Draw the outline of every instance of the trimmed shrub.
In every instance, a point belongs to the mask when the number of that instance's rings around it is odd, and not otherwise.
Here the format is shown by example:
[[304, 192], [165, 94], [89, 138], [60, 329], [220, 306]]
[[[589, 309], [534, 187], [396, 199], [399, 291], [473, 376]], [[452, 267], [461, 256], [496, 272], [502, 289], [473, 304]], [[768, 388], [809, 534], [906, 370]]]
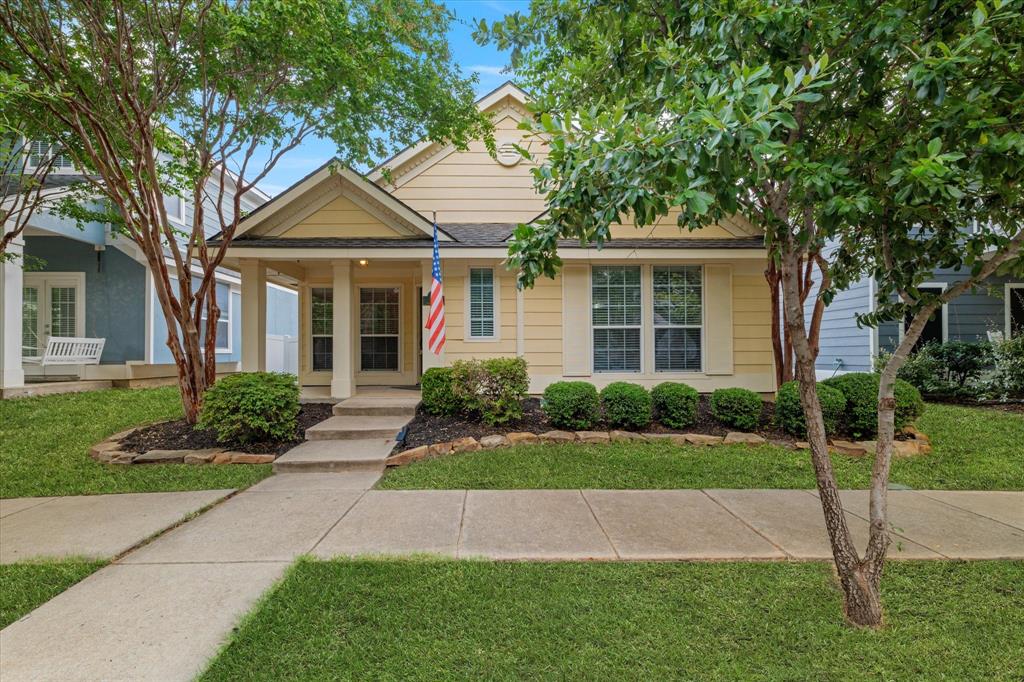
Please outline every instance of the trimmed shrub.
[[[982, 389], [981, 378], [986, 369], [992, 366], [994, 359], [994, 347], [988, 343], [971, 343], [960, 341], [953, 341], [944, 343], [933, 342], [926, 344], [910, 355], [898, 371], [897, 377], [906, 381], [918, 389], [923, 395], [941, 398], [976, 398]], [[875, 364], [877, 373], [881, 371], [891, 355], [884, 353], [879, 356]]]
[[[806, 437], [806, 421], [800, 398], [798, 381], [791, 381], [782, 385], [777, 394], [775, 406], [775, 423], [787, 433], [799, 437]], [[838, 432], [846, 410], [847, 402], [844, 394], [835, 388], [819, 383], [817, 387], [824, 420], [826, 434], [831, 435]]]
[[460, 411], [461, 406], [453, 391], [452, 384], [452, 370], [448, 367], [436, 367], [425, 370], [421, 378], [422, 404], [426, 412], [437, 415], [454, 415]]
[[[825, 380], [823, 384], [841, 391], [847, 400], [846, 428], [856, 438], [870, 438], [877, 434], [877, 415], [879, 375], [870, 373], [849, 373]], [[920, 393], [915, 387], [901, 379], [896, 379], [894, 394], [896, 402], [895, 425], [897, 429], [910, 423], [923, 413], [924, 403]]]
[[656, 417], [663, 424], [671, 428], [680, 429], [692, 425], [696, 420], [699, 401], [699, 394], [697, 390], [683, 383], [671, 382], [663, 382], [652, 389], [651, 396]]
[[652, 402], [650, 393], [642, 386], [626, 382], [613, 382], [600, 391], [600, 401], [604, 418], [610, 427], [629, 429], [639, 429], [648, 425], [651, 420]]
[[255, 372], [229, 375], [219, 380], [206, 390], [197, 427], [215, 429], [218, 442], [243, 444], [264, 441], [288, 441], [296, 438], [297, 416], [300, 408], [298, 383], [294, 374]]
[[528, 392], [529, 380], [525, 359], [518, 358], [495, 358], [484, 360], [468, 360], [455, 362], [452, 367], [452, 391], [463, 413], [470, 417], [477, 418], [492, 426], [516, 421], [522, 418], [523, 412], [522, 402]]
[[763, 405], [762, 399], [756, 392], [742, 388], [725, 388], [713, 391], [710, 401], [710, 408], [713, 415], [716, 419], [725, 425], [746, 431], [754, 430], [759, 426]]
[[550, 384], [544, 391], [542, 407], [552, 425], [559, 428], [575, 430], [585, 430], [590, 428], [598, 421], [600, 408], [598, 392], [592, 384], [582, 381], [562, 381]]

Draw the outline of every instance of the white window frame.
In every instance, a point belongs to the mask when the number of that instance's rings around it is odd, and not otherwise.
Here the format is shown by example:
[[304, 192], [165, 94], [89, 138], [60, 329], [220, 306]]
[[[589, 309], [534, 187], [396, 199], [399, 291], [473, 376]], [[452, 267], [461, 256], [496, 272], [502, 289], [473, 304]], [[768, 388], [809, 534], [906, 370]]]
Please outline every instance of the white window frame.
[[[464, 342], [492, 342], [500, 340], [500, 279], [494, 267], [488, 266], [469, 266], [466, 271], [465, 282]], [[473, 270], [490, 270], [492, 277], [492, 335], [473, 335], [471, 314], [472, 308], [472, 289], [471, 282]]]
[[1012, 338], [1011, 299], [1011, 292], [1015, 289], [1020, 289], [1024, 290], [1024, 281], [1017, 283], [1006, 283], [1004, 289], [1004, 326], [1005, 334], [1004, 338], [1008, 340]]
[[[227, 321], [227, 346], [215, 346], [215, 354], [229, 354], [233, 352], [233, 294], [235, 290], [229, 283], [216, 280], [214, 286], [221, 284], [227, 287], [228, 291], [227, 302], [227, 309], [222, 309], [218, 324], [222, 321]], [[205, 329], [205, 324], [208, 317], [208, 306], [204, 305], [202, 309], [201, 322], [201, 326]], [[215, 343], [222, 343], [221, 339], [217, 338]]]
[[169, 210], [167, 210], [168, 219], [183, 227], [185, 224], [185, 200], [183, 196], [173, 195], [164, 195], [166, 210], [166, 199], [176, 199], [178, 202], [178, 209], [177, 213], [173, 213]]
[[[662, 264], [651, 264], [650, 271], [650, 287], [652, 303], [650, 311], [651, 329], [651, 345], [652, 371], [659, 374], [703, 374], [705, 369], [706, 354], [705, 350], [706, 338], [705, 330], [706, 310], [706, 292], [705, 269], [702, 264], [686, 264], [682, 263]], [[701, 313], [699, 325], [661, 324], [655, 324], [654, 299], [654, 270], [658, 268], [697, 268], [700, 276], [701, 298], [700, 296]], [[685, 370], [673, 369], [657, 369], [656, 330], [661, 329], [700, 329], [700, 364], [698, 368]]]
[[[53, 164], [48, 172], [49, 175], [72, 174], [77, 174], [78, 172], [74, 165], [73, 160], [65, 154], [57, 154], [57, 156], [67, 159], [67, 164], [61, 164], [59, 157], [57, 163]], [[24, 144], [28, 158], [25, 165], [25, 169], [30, 172], [39, 167], [37, 163], [33, 165], [32, 160], [32, 156], [44, 156], [41, 152], [37, 154], [34, 150], [36, 144], [47, 144], [46, 140], [26, 140]], [[49, 143], [51, 149], [55, 143]]]
[[[355, 349], [357, 374], [371, 376], [390, 375], [397, 375], [403, 373], [404, 361], [404, 331], [403, 318], [405, 310], [404, 298], [405, 290], [402, 284], [392, 283], [364, 282], [355, 284], [355, 341], [358, 347]], [[396, 289], [398, 293], [398, 332], [394, 335], [397, 339], [397, 364], [394, 370], [385, 369], [381, 370], [363, 369], [362, 364], [361, 341], [363, 337], [361, 330], [361, 293], [363, 289]], [[392, 336], [384, 334], [371, 334], [367, 336]]]
[[[949, 326], [948, 303], [943, 303], [941, 307], [942, 315], [942, 343], [947, 343], [949, 339]], [[918, 288], [939, 288], [944, 292], [948, 287], [948, 283], [940, 282], [926, 282], [918, 285]], [[906, 322], [905, 317], [899, 322], [899, 343], [904, 339], [906, 330]]]
[[[648, 306], [645, 297], [649, 296], [648, 289], [653, 292], [653, 288], [644, 287], [645, 279], [645, 267], [641, 264], [619, 263], [604, 263], [590, 266], [588, 285], [589, 298], [587, 302], [590, 334], [590, 364], [592, 374], [613, 375], [640, 375], [645, 374], [647, 335], [645, 320], [645, 310]], [[640, 322], [636, 325], [595, 325], [593, 319], [593, 297], [594, 281], [593, 277], [594, 269], [606, 267], [636, 268], [639, 272], [641, 301], [640, 306]], [[622, 369], [608, 370], [598, 370], [595, 365], [595, 353], [594, 332], [599, 329], [637, 329], [639, 333], [639, 367], [635, 370]]]

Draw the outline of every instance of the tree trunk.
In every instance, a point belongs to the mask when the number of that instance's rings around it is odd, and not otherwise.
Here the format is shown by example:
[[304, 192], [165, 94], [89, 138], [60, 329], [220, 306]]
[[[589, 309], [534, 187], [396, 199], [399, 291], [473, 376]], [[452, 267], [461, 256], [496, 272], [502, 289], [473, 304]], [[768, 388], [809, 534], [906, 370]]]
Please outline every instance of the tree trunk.
[[880, 575], [861, 562], [852, 541], [844, 513], [828, 448], [823, 417], [817, 392], [814, 350], [809, 341], [804, 318], [801, 281], [802, 273], [800, 258], [789, 245], [784, 251], [782, 262], [782, 278], [786, 327], [795, 357], [794, 366], [807, 427], [807, 434], [816, 481], [839, 582], [844, 596], [844, 612], [851, 623], [860, 626], [879, 626], [882, 621], [880, 594]]

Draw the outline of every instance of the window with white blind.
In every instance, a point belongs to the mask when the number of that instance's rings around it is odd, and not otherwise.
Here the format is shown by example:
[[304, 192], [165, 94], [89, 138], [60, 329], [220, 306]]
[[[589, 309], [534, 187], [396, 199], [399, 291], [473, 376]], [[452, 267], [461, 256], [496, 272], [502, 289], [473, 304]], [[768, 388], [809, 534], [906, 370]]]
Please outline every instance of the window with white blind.
[[703, 311], [702, 268], [698, 266], [654, 266], [653, 271], [653, 318], [655, 371], [666, 372], [700, 371], [702, 366], [702, 331]]
[[487, 339], [495, 338], [495, 310], [494, 287], [494, 273], [492, 268], [470, 268], [469, 272], [468, 313], [468, 338]]
[[593, 266], [592, 271], [591, 293], [592, 298], [593, 367], [595, 372], [639, 372], [641, 368], [641, 327], [642, 323], [641, 270], [639, 266]]

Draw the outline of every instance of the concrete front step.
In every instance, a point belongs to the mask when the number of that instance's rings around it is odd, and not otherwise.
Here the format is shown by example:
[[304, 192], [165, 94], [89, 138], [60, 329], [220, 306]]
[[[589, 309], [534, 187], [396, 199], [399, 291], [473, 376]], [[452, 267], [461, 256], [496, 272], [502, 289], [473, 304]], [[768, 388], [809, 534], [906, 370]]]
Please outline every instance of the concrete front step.
[[419, 394], [408, 396], [355, 396], [334, 405], [333, 414], [340, 416], [396, 416], [411, 417], [415, 415], [416, 408], [420, 401]]
[[397, 435], [408, 422], [410, 418], [399, 416], [333, 416], [311, 427], [306, 430], [306, 439], [311, 441], [316, 440], [334, 440], [379, 439], [395, 440]]
[[383, 472], [385, 460], [396, 444], [393, 440], [381, 438], [366, 439], [326, 440], [311, 440], [301, 444], [275, 460], [273, 467], [275, 473], [361, 471]]

